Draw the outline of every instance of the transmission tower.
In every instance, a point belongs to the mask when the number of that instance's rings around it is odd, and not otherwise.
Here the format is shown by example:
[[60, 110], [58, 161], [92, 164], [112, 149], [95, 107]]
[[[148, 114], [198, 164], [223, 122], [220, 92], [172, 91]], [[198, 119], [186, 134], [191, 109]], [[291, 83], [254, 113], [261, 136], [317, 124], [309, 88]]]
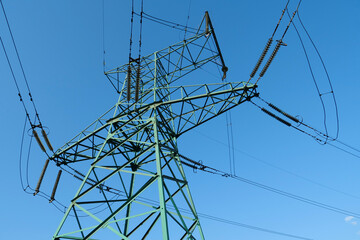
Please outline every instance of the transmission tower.
[[[176, 140], [183, 134], [256, 96], [256, 85], [244, 82], [231, 82], [205, 83], [199, 79], [189, 80], [195, 70], [208, 66], [219, 67], [225, 79], [227, 70], [209, 16], [206, 12], [202, 23], [194, 35], [180, 42], [142, 58], [133, 60], [129, 63], [106, 72], [106, 75], [120, 96], [117, 103], [107, 112], [74, 138], [55, 152], [51, 159], [59, 166], [70, 166], [74, 169], [86, 165], [90, 168], [87, 173], [83, 174], [76, 170], [82, 181], [52, 239], [111, 239], [144, 239], [205, 239], [184, 172]], [[214, 42], [214, 49], [210, 47], [209, 42]], [[104, 210], [100, 211], [98, 206], [104, 206]], [[190, 82], [196, 84], [186, 85]]]

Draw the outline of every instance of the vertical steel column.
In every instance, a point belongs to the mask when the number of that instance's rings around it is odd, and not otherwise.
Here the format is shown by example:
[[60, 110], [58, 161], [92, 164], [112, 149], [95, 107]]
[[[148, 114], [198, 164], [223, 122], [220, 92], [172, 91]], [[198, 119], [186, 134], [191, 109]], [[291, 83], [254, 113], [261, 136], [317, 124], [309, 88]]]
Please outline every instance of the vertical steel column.
[[157, 84], [157, 52], [155, 52], [154, 55], [154, 66], [155, 64], [154, 69], [154, 83], [153, 87], [154, 93], [154, 102], [156, 102], [156, 98]]
[[[124, 235], [127, 235], [128, 233], [130, 212], [131, 212], [131, 207], [132, 203], [130, 203], [127, 207], [126, 214], [126, 218], [124, 228]], [[128, 194], [128, 197], [131, 197], [133, 195], [133, 191], [135, 175], [134, 172], [131, 177], [130, 188], [130, 190]]]
[[164, 183], [162, 173], [161, 161], [160, 152], [160, 148], [159, 146], [160, 144], [158, 136], [158, 125], [157, 121], [156, 110], [155, 111], [155, 115], [153, 119], [154, 138], [155, 142], [156, 165], [158, 178], [158, 186], [159, 194], [160, 210], [161, 220], [162, 230], [163, 240], [169, 240], [168, 224], [167, 219], [167, 214], [165, 198], [164, 191]]
[[[196, 218], [197, 221], [196, 224], [199, 230], [200, 235], [201, 239], [201, 240], [205, 240], [204, 234], [202, 230], [202, 229], [198, 216], [195, 206], [194, 201], [193, 201], [189, 186], [186, 183], [186, 186], [185, 187], [188, 195], [188, 199], [190, 203], [191, 207], [191, 209], [193, 213]], [[180, 161], [179, 153], [174, 156], [174, 158], [178, 163], [179, 169], [181, 174], [183, 178], [183, 180], [187, 181], [183, 167]]]

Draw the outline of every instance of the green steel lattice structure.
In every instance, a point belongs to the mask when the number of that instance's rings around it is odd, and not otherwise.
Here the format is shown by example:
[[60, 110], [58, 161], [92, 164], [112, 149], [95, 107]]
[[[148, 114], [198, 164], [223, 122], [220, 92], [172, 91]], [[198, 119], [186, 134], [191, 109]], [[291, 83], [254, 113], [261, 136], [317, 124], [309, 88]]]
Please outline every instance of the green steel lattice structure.
[[[75, 170], [78, 165], [90, 167], [88, 172], [81, 177], [82, 182], [52, 239], [110, 239], [137, 239], [204, 239], [203, 233], [180, 158], [177, 139], [186, 132], [249, 100], [256, 95], [256, 86], [245, 82], [231, 82], [207, 83], [200, 81], [189, 80], [195, 70], [208, 66], [219, 67], [226, 73], [226, 69], [209, 16], [205, 13], [204, 22], [195, 35], [181, 42], [120, 67], [107, 71], [106, 75], [120, 96], [114, 107], [113, 107], [77, 136], [55, 152], [51, 159], [59, 165], [72, 166]], [[106, 206], [104, 211], [98, 211], [98, 205]], [[214, 50], [210, 46], [211, 41], [215, 45]], [[187, 85], [189, 81], [198, 84]], [[135, 76], [139, 70], [140, 76]]]

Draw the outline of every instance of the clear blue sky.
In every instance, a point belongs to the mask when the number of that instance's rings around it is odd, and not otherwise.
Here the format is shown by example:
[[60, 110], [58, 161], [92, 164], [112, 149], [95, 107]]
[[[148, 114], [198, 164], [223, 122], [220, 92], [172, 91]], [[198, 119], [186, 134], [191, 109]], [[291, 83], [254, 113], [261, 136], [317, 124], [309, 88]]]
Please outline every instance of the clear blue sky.
[[[102, 1], [45, 1], [3, 0], [34, 98], [43, 122], [50, 130], [50, 138], [55, 148], [60, 147], [112, 106], [117, 100], [117, 95], [103, 73]], [[360, 159], [328, 146], [320, 145], [310, 138], [279, 123], [261, 112], [250, 104], [245, 104], [231, 111], [235, 146], [236, 174], [288, 192], [351, 211], [360, 213], [360, 174]], [[236, 181], [202, 173], [194, 173], [189, 168], [187, 175], [198, 212], [252, 225], [320, 240], [360, 240], [360, 220], [292, 200]], [[300, 8], [302, 19], [321, 53], [330, 74], [338, 102], [340, 117], [340, 139], [358, 148], [359, 118], [360, 85], [358, 69], [360, 62], [359, 1], [308, 1], [304, 0]], [[25, 194], [21, 189], [18, 164], [21, 136], [25, 116], [2, 49], [0, 55], [0, 120], [2, 163], [0, 178], [2, 189], [0, 201], [0, 239], [50, 239], [63, 215], [44, 199]], [[286, 1], [245, 0], [239, 1], [191, 0], [189, 25], [198, 26], [205, 10], [209, 11], [225, 60], [229, 68], [228, 81], [246, 81], [262, 50], [277, 22]], [[294, 115], [301, 115], [304, 121], [323, 131], [323, 118], [321, 106], [299, 41], [292, 27], [284, 40], [289, 46], [281, 48], [273, 63], [259, 86], [261, 96]], [[179, 147], [183, 154], [225, 171], [229, 171], [228, 148], [219, 142], [227, 143], [225, 117], [220, 117], [185, 135], [179, 140]], [[105, 0], [105, 41], [107, 68], [123, 65], [127, 61], [129, 44], [130, 1]], [[202, 218], [202, 225], [207, 239], [281, 240], [287, 238], [225, 224]], [[145, 21], [144, 28], [143, 53], [147, 54], [181, 40], [183, 34]], [[185, 24], [190, 1], [145, 0], [145, 12], [156, 16]], [[30, 165], [31, 172], [30, 179], [35, 184], [45, 158], [34, 144]], [[69, 202], [74, 193], [71, 187], [80, 183], [66, 176], [59, 186], [58, 197]], [[320, 85], [326, 89], [326, 77], [313, 50], [307, 40], [306, 45]], [[15, 63], [15, 58], [3, 14], [0, 14], [0, 34], [9, 50], [10, 58]], [[334, 134], [336, 128], [332, 105], [329, 100], [329, 132]], [[56, 173], [56, 169], [53, 165], [45, 184], [51, 189]], [[14, 68], [21, 82], [19, 67]], [[297, 1], [291, 1], [291, 10], [295, 7]], [[203, 78], [212, 77], [204, 73]]]

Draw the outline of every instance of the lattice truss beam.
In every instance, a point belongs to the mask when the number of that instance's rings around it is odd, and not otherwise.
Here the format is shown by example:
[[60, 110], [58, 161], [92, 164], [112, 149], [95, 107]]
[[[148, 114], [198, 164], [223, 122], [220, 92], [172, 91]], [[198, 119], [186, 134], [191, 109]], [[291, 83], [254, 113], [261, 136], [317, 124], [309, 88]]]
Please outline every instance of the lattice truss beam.
[[[246, 87], [244, 82], [237, 83], [225, 83], [206, 85], [183, 86], [174, 88], [173, 91], [178, 91], [182, 98], [165, 102], [156, 102], [150, 105], [147, 105], [131, 110], [132, 105], [126, 107], [120, 103], [113, 107], [109, 111], [57, 151], [54, 158], [58, 164], [64, 164], [89, 160], [94, 160], [101, 149], [102, 144], [106, 139], [111, 126], [114, 128], [132, 123], [132, 127], [137, 127], [135, 123], [130, 121], [141, 116], [148, 117], [152, 113], [154, 106], [162, 109], [161, 120], [170, 123], [174, 136], [178, 136], [203, 123], [237, 106], [253, 97], [256, 93], [252, 87]], [[117, 143], [119, 147], [129, 148], [130, 144], [133, 140], [126, 138], [111, 139], [111, 143]], [[127, 117], [131, 123], [124, 122], [123, 117]], [[111, 110], [115, 111], [115, 116], [110, 116]]]
[[[177, 138], [186, 132], [210, 120], [250, 99], [256, 95], [256, 86], [242, 82], [205, 83], [192, 85], [187, 84], [190, 73], [205, 66], [221, 67], [225, 77], [227, 68], [222, 57], [210, 19], [205, 15], [206, 26], [192, 37], [143, 58], [107, 72], [107, 76], [119, 94], [119, 100], [114, 106], [87, 128], [59, 149], [50, 159], [61, 165], [71, 165], [81, 178], [82, 183], [70, 204], [53, 239], [109, 239], [109, 232], [121, 239], [159, 239], [159, 235], [164, 239], [205, 239], [202, 231], [179, 156]], [[85, 175], [76, 170], [76, 166], [83, 164], [91, 166]], [[214, 41], [215, 51], [210, 46], [209, 41]], [[99, 211], [99, 205], [105, 206], [105, 210]]]
[[[179, 160], [177, 145], [170, 126], [165, 122], [158, 121], [156, 116], [160, 111], [154, 107], [149, 113], [150, 117], [142, 118], [144, 110], [132, 116], [127, 115], [112, 121], [108, 128], [108, 133], [104, 142], [99, 144], [96, 156], [78, 192], [73, 200], [63, 221], [64, 223], [71, 213], [78, 215], [81, 213], [90, 216], [94, 223], [79, 221], [77, 230], [66, 233], [57, 233], [56, 238], [78, 239], [88, 239], [100, 229], [107, 228], [122, 239], [143, 239], [147, 237], [152, 240], [155, 235], [150, 233], [165, 234], [170, 236], [167, 229], [162, 229], [164, 225], [178, 230], [172, 232], [172, 239], [185, 239], [201, 232], [193, 233], [199, 224], [193, 203], [190, 194], [184, 172]], [[108, 204], [107, 211], [99, 213], [89, 210], [100, 204]], [[152, 201], [144, 196], [153, 197], [154, 193], [159, 196], [160, 201]], [[178, 204], [182, 205], [185, 212], [179, 208]], [[116, 190], [108, 186], [117, 186]]]

